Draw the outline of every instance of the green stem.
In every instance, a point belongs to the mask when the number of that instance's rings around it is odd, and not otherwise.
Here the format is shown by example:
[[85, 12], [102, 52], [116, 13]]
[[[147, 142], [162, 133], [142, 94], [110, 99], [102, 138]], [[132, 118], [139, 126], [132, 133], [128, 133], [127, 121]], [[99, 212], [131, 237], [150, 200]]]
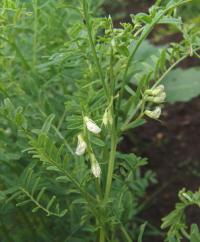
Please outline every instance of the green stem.
[[63, 122], [65, 119], [66, 114], [67, 112], [65, 108], [64, 111], [59, 121], [57, 127], [58, 132], [62, 126]]
[[33, 66], [35, 69], [37, 59], [36, 55], [37, 47], [37, 34], [38, 18], [38, 1], [36, 0], [34, 0], [33, 6], [34, 12], [34, 24], [33, 29], [34, 27], [33, 43], [33, 58], [32, 63], [33, 61]]
[[102, 198], [102, 194], [101, 187], [100, 178], [95, 178], [95, 182], [97, 191], [98, 193], [98, 197], [96, 198], [101, 199]]
[[29, 192], [22, 187], [19, 189], [33, 202], [36, 206], [42, 210], [49, 216], [49, 215], [53, 215], [57, 217], [60, 217], [60, 214], [59, 213], [55, 213], [55, 212], [49, 210], [39, 203]]
[[108, 170], [106, 184], [105, 194], [105, 198], [106, 200], [109, 196], [111, 188], [113, 175], [115, 159], [117, 143], [117, 139], [116, 135], [115, 124], [113, 124], [111, 132], [111, 148], [109, 161], [108, 166]]
[[158, 23], [161, 18], [162, 18], [163, 14], [160, 14], [149, 26], [149, 28], [145, 30], [144, 34], [142, 34], [137, 42], [135, 47], [129, 57], [126, 65], [125, 72], [124, 71], [122, 86], [120, 91], [118, 104], [118, 108], [120, 108], [121, 100], [123, 96], [124, 91], [127, 80], [126, 81], [128, 71], [131, 63], [133, 59], [133, 58], [141, 44], [147, 37], [150, 33], [155, 25]]
[[123, 80], [119, 95], [118, 104], [118, 111], [120, 108], [121, 102], [123, 95], [125, 87], [127, 80], [127, 74], [131, 63], [138, 49], [142, 43], [148, 36], [150, 34], [154, 27], [166, 13], [175, 8], [191, 0], [186, 0], [181, 3], [176, 3], [168, 8], [166, 9], [157, 16], [148, 27], [140, 37], [137, 42], [133, 50], [128, 59], [125, 70], [123, 78]]
[[86, 0], [83, 0], [83, 11], [86, 25], [88, 34], [89, 40], [93, 55], [94, 60], [99, 74], [100, 78], [102, 82], [102, 85], [104, 89], [106, 95], [108, 98], [108, 91], [107, 89], [105, 80], [103, 76], [103, 72], [98, 58], [95, 46], [92, 35], [90, 21], [90, 17], [88, 11], [88, 6]]
[[105, 242], [105, 234], [104, 229], [102, 226], [100, 229], [100, 235], [99, 242]]
[[187, 238], [189, 241], [191, 238], [187, 231], [183, 228], [181, 228], [181, 230], [182, 234], [186, 237], [184, 238]]
[[124, 226], [122, 225], [121, 224], [120, 228], [124, 236], [127, 241], [128, 242], [132, 242], [132, 240], [128, 233], [127, 232]]
[[[172, 69], [173, 69], [181, 62], [190, 55], [189, 54], [188, 52], [187, 54], [183, 56], [170, 66], [162, 75], [154, 84], [152, 87], [152, 89], [156, 87], [169, 73]], [[132, 123], [136, 121], [135, 120], [130, 123], [130, 122], [133, 118], [142, 105], [142, 101], [141, 99], [139, 103], [138, 103], [136, 107], [126, 120], [124, 123], [123, 127], [121, 128], [123, 132], [124, 131], [127, 130], [130, 126], [131, 128]], [[197, 48], [193, 51], [198, 51], [200, 48]]]

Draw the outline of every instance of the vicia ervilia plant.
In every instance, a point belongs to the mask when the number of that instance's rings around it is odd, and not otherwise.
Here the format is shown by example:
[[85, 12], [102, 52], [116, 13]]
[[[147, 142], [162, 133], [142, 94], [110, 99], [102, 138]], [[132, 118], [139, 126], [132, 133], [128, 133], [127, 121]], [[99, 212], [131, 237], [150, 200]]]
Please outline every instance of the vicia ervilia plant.
[[[150, 118], [158, 120], [161, 115], [163, 105], [166, 100], [165, 88], [162, 82], [169, 72], [184, 59], [190, 55], [197, 54], [200, 47], [199, 31], [192, 31], [193, 26], [187, 28], [176, 14], [176, 9], [189, 0], [171, 0], [165, 5], [159, 0], [150, 8], [148, 13], [132, 14], [130, 23], [122, 23], [120, 28], [115, 28], [111, 17], [94, 17], [94, 3], [86, 0], [65, 1], [52, 1], [45, 3], [35, 0], [30, 5], [20, 1], [11, 1], [8, 7], [5, 2], [4, 18], [17, 24], [12, 30], [9, 23], [1, 30], [5, 32], [1, 37], [4, 49], [3, 55], [14, 52], [16, 56], [7, 57], [1, 77], [5, 82], [1, 87], [3, 100], [0, 111], [3, 127], [1, 131], [4, 144], [17, 142], [15, 146], [2, 145], [5, 163], [1, 166], [5, 173], [10, 172], [10, 176], [1, 176], [2, 191], [0, 197], [3, 209], [20, 212], [19, 221], [26, 222], [32, 238], [38, 237], [42, 241], [65, 241], [76, 242], [97, 241], [101, 242], [142, 241], [145, 223], [139, 229], [138, 224], [143, 222], [138, 218], [143, 206], [145, 192], [148, 185], [155, 182], [154, 174], [150, 170], [141, 176], [140, 168], [146, 164], [146, 160], [133, 154], [125, 154], [120, 151], [119, 146], [125, 132], [143, 124]], [[173, 25], [186, 37], [179, 43], [173, 43], [160, 49], [156, 55], [144, 58], [141, 53], [145, 41], [157, 24]], [[185, 236], [190, 239], [190, 234], [186, 232], [186, 227], [179, 230], [171, 217], [165, 217], [163, 228], [170, 227], [175, 237], [167, 236], [166, 241], [179, 241]], [[14, 241], [7, 231], [12, 227], [8, 216], [6, 222], [2, 222], [3, 233], [7, 241]], [[17, 234], [18, 242], [28, 241], [26, 231], [22, 231], [23, 236]], [[32, 23], [33, 31], [29, 33], [26, 22]], [[53, 14], [58, 11], [53, 20], [45, 16]], [[8, 18], [8, 10], [11, 11], [12, 19]], [[182, 214], [182, 210], [178, 209], [176, 215]], [[19, 211], [14, 205], [23, 206]], [[30, 210], [37, 213], [30, 217]], [[6, 80], [10, 80], [11, 85], [6, 84]], [[8, 90], [13, 92], [13, 96], [8, 94]], [[14, 41], [11, 37], [17, 33]], [[6, 68], [12, 68], [11, 74]], [[9, 163], [10, 159], [18, 162]], [[17, 80], [19, 85], [12, 81]], [[51, 217], [46, 218], [44, 213]], [[63, 20], [65, 24], [59, 25]], [[55, 219], [50, 216], [59, 217]]]

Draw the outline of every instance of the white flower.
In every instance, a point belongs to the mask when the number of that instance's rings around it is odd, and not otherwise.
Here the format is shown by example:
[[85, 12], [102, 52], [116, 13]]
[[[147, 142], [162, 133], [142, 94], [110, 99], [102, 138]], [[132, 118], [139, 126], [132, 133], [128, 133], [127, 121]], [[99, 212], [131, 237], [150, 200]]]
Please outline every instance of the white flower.
[[96, 160], [96, 162], [92, 163], [91, 170], [93, 174], [96, 178], [99, 178], [101, 174], [101, 169], [99, 164]]
[[78, 137], [78, 142], [75, 153], [76, 155], [80, 156], [84, 154], [87, 148], [87, 145], [83, 138], [81, 134], [79, 134]]
[[160, 107], [156, 107], [153, 111], [149, 110], [147, 110], [143, 113], [146, 113], [144, 114], [153, 119], [158, 119], [160, 117], [161, 113], [161, 108]]
[[101, 128], [97, 126], [97, 125], [94, 121], [90, 119], [86, 116], [85, 118], [84, 116], [84, 119], [87, 129], [91, 132], [95, 134], [99, 134], [101, 132]]
[[99, 178], [101, 174], [101, 169], [99, 164], [97, 160], [96, 159], [95, 155], [91, 153], [90, 155], [91, 165], [91, 170], [93, 175], [97, 178]]

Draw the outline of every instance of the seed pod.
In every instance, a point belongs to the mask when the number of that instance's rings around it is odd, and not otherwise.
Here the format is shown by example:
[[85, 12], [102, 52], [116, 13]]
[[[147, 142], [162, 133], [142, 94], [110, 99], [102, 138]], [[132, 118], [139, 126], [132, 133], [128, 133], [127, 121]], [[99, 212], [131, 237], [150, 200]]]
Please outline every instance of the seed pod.
[[91, 132], [95, 134], [99, 134], [101, 132], [101, 128], [99, 127], [98, 126], [94, 121], [90, 119], [86, 116], [85, 115], [84, 119], [87, 129]]
[[160, 117], [161, 113], [161, 109], [158, 105], [153, 111], [149, 110], [145, 110], [144, 114], [153, 119], [158, 119]]
[[87, 148], [87, 145], [83, 138], [81, 134], [79, 134], [78, 137], [78, 142], [75, 153], [76, 155], [80, 156], [84, 154]]

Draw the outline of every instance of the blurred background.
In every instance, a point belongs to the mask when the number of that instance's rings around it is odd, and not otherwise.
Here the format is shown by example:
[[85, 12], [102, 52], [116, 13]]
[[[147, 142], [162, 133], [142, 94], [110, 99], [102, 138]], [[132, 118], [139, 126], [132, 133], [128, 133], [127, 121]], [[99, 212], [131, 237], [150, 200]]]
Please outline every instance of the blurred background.
[[[188, 189], [195, 190], [199, 189], [200, 173], [200, 98], [200, 60], [195, 57], [185, 59], [171, 74], [169, 74], [165, 83], [168, 93], [168, 101], [165, 106], [163, 114], [160, 122], [150, 121], [141, 128], [136, 129], [135, 133], [130, 133], [125, 137], [121, 149], [128, 152], [132, 151], [142, 156], [148, 157], [149, 161], [148, 167], [156, 173], [158, 183], [150, 188], [146, 196], [146, 204], [144, 204], [144, 210], [142, 213], [142, 218], [149, 221], [153, 227], [159, 227], [161, 218], [173, 209], [174, 205], [178, 200], [177, 193], [184, 187]], [[147, 12], [149, 8], [156, 1], [148, 0], [115, 0], [117, 1], [105, 0], [103, 7], [103, 12], [110, 15], [114, 18], [116, 27], [119, 27], [121, 22], [130, 21], [130, 14], [134, 14], [140, 12]], [[151, 34], [146, 52], [153, 51], [157, 48], [172, 42], [179, 42], [182, 38], [181, 34], [173, 27], [167, 28], [159, 25]], [[178, 14], [182, 17], [185, 22], [196, 25], [200, 30], [200, 0], [194, 0], [178, 10]], [[200, 214], [198, 208], [192, 207], [186, 211], [187, 215], [188, 223], [195, 222], [200, 225]], [[162, 241], [158, 237], [152, 241]]]

